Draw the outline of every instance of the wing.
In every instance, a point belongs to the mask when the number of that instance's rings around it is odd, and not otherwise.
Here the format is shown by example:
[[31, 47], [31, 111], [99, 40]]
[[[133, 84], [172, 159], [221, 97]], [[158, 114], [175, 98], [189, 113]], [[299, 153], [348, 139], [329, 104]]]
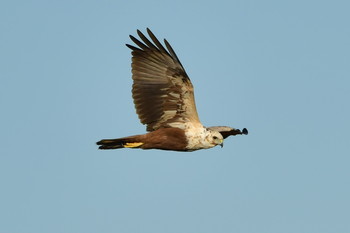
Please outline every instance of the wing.
[[126, 44], [132, 51], [132, 73], [133, 83], [132, 94], [134, 101], [136, 111], [142, 124], [147, 124], [147, 131], [153, 131], [160, 128], [175, 127], [179, 128], [183, 127], [185, 122], [190, 122], [194, 124], [200, 124], [195, 104], [194, 93], [193, 87], [191, 82], [183, 67], [174, 51], [168, 42], [164, 40], [167, 50], [163, 46], [149, 29], [147, 29], [148, 34], [152, 41], [148, 40], [138, 29], [137, 32], [143, 42], [130, 35], [131, 39], [139, 48]]
[[248, 134], [248, 130], [245, 128], [243, 128], [243, 130], [233, 128], [226, 126], [215, 126], [211, 127], [208, 127], [208, 129], [220, 132], [222, 135], [224, 139], [230, 136], [241, 135], [246, 135]]

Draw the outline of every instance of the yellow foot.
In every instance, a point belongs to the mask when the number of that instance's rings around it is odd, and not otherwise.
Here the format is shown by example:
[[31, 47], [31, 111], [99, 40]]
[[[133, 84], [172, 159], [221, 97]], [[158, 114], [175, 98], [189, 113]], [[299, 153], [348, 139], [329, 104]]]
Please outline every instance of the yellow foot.
[[139, 147], [145, 143], [138, 142], [134, 142], [136, 143], [127, 143], [123, 145], [125, 148], [134, 148]]

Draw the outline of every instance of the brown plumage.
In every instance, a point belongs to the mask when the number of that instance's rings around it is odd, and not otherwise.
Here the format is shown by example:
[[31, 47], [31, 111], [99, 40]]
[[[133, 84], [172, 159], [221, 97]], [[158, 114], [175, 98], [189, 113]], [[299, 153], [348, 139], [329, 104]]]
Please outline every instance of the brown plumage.
[[153, 131], [163, 127], [169, 127], [171, 122], [184, 123], [187, 121], [200, 124], [195, 104], [193, 87], [191, 82], [177, 56], [168, 42], [164, 40], [167, 50], [163, 46], [149, 29], [146, 30], [154, 43], [150, 42], [138, 29], [137, 33], [144, 43], [141, 42], [134, 37], [130, 36], [133, 42], [138, 45], [141, 49], [135, 47], [127, 44], [132, 51], [132, 70], [133, 86], [132, 91], [135, 107], [142, 124], [147, 124], [147, 131]]
[[137, 113], [142, 124], [147, 125], [147, 134], [131, 136], [117, 139], [105, 139], [97, 142], [101, 149], [135, 148], [148, 149], [157, 149], [181, 151], [190, 151], [210, 148], [223, 143], [223, 139], [231, 135], [243, 134], [247, 134], [247, 130], [240, 131], [229, 127], [215, 127], [205, 128], [201, 123], [198, 116], [195, 103], [193, 86], [183, 66], [172, 48], [168, 42], [164, 39], [165, 47], [161, 44], [151, 31], [147, 29], [151, 41], [137, 29], [137, 34], [143, 42], [130, 35], [131, 40], [139, 47], [127, 44], [126, 46], [132, 50], [132, 76], [133, 82], [132, 95]]
[[101, 140], [96, 144], [100, 145], [100, 149], [109, 149], [128, 148], [157, 149], [183, 151], [187, 144], [186, 138], [183, 130], [176, 128], [162, 128], [158, 130], [151, 132], [147, 134], [131, 136], [123, 138], [117, 139], [113, 139]]

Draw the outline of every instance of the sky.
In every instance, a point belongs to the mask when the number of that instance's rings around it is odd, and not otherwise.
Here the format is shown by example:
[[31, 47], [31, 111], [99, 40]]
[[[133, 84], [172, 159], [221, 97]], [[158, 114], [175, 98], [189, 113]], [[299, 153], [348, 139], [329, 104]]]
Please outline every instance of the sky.
[[[349, 147], [350, 115], [350, 28], [349, 1], [298, 0], [290, 1], [265, 0], [169, 1], [111, 1], [66, 1], [4, 1], [0, 2], [0, 107], [0, 233], [94, 233], [99, 232], [146, 233], [210, 233], [214, 232], [265, 233], [311, 233], [350, 232], [350, 151]], [[247, 127], [250, 135], [231, 137], [225, 140], [224, 147], [185, 153], [168, 151], [125, 149], [106, 151], [98, 150], [95, 142], [103, 138], [114, 138], [145, 133], [145, 126], [140, 123], [136, 114], [131, 95], [131, 54], [125, 44], [130, 43], [129, 34], [136, 35], [136, 30], [145, 31], [148, 26], [159, 39], [167, 38], [190, 76], [195, 89], [196, 103], [201, 121], [205, 126], [226, 125], [240, 129]]]

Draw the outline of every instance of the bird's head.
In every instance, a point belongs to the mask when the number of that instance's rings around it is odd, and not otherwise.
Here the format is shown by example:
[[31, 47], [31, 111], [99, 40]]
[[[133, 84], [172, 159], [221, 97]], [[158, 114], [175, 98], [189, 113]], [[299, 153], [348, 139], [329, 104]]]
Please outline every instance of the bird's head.
[[213, 146], [220, 145], [222, 148], [223, 146], [223, 142], [224, 140], [222, 134], [217, 131], [212, 130], [208, 129], [207, 128], [208, 136], [207, 134], [207, 139]]

